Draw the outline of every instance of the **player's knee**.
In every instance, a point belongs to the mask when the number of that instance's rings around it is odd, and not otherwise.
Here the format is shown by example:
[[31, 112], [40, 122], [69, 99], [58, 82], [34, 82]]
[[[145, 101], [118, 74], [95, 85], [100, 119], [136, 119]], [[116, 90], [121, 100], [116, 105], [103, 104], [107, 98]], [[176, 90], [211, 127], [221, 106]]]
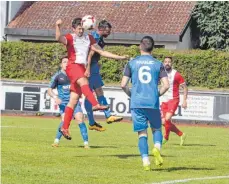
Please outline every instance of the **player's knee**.
[[75, 93], [71, 93], [69, 102], [69, 106], [74, 107], [76, 107], [74, 106], [78, 103], [79, 97], [79, 95]]
[[147, 131], [145, 130], [143, 131], [138, 132], [138, 136], [139, 138], [142, 137], [147, 137]]
[[72, 107], [73, 108], [76, 106], [77, 102], [77, 100], [75, 99], [70, 99], [69, 104], [68, 102], [68, 106]]
[[151, 128], [152, 130], [152, 132], [159, 131], [161, 131], [161, 128], [155, 129], [157, 128]]
[[87, 78], [85, 77], [83, 77], [79, 79], [78, 78], [77, 83], [80, 87], [84, 85], [88, 85], [89, 83]]
[[172, 113], [168, 113], [170, 114], [166, 114], [165, 118], [164, 116], [165, 121], [171, 120], [171, 119], [173, 115]]

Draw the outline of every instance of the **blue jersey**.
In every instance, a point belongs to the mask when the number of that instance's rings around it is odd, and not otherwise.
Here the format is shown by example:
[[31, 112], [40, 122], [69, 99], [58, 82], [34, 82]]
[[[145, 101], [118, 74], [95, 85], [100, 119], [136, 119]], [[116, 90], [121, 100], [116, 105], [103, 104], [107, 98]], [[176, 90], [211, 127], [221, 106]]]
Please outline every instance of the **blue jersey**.
[[70, 81], [67, 76], [65, 72], [61, 71], [59, 71], [53, 75], [50, 83], [49, 87], [53, 89], [57, 88], [58, 94], [58, 98], [61, 99], [62, 103], [63, 104], [67, 104], [69, 102], [70, 96]]
[[132, 84], [131, 95], [131, 106], [130, 104], [131, 109], [136, 108], [144, 108], [159, 109], [159, 96], [158, 85], [160, 78], [164, 77], [168, 77], [167, 76], [166, 72], [162, 63], [154, 58], [150, 55], [141, 55], [143, 56], [139, 56], [128, 62], [125, 68], [124, 72], [124, 76], [130, 77], [131, 79]]
[[[100, 59], [100, 54], [96, 53], [95, 53], [92, 58], [91, 65], [91, 75], [95, 74], [99, 74], [100, 69], [99, 68], [98, 62]], [[98, 45], [102, 48], [104, 48], [105, 44], [104, 40], [102, 39], [104, 38], [100, 36], [96, 31], [92, 31], [91, 34], [96, 41]]]

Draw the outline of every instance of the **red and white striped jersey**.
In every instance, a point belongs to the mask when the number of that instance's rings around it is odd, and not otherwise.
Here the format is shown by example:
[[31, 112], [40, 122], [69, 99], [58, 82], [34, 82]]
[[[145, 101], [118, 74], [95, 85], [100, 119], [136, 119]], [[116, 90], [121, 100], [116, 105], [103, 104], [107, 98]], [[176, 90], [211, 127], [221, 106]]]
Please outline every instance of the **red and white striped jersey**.
[[167, 100], [179, 98], [179, 86], [184, 83], [185, 83], [185, 81], [183, 77], [182, 77], [180, 73], [173, 69], [168, 73], [167, 72], [170, 87], [169, 90], [163, 95], [165, 96]]
[[89, 50], [91, 45], [96, 44], [96, 42], [92, 35], [84, 34], [84, 35], [80, 37], [75, 34], [66, 34], [65, 37], [67, 40], [67, 48], [69, 63], [77, 63], [86, 65], [87, 63], [87, 58]]

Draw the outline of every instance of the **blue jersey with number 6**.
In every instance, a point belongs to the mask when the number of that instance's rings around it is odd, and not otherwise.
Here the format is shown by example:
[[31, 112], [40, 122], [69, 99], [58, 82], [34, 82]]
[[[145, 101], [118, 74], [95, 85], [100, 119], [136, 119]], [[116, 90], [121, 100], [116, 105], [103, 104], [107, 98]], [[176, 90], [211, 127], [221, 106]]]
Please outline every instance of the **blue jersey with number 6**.
[[159, 98], [158, 85], [160, 78], [167, 77], [167, 74], [162, 63], [150, 55], [142, 55], [135, 58], [128, 62], [125, 68], [124, 72], [124, 76], [130, 77], [132, 82], [131, 97], [131, 102], [130, 107], [131, 109], [136, 108], [144, 108], [159, 109]]

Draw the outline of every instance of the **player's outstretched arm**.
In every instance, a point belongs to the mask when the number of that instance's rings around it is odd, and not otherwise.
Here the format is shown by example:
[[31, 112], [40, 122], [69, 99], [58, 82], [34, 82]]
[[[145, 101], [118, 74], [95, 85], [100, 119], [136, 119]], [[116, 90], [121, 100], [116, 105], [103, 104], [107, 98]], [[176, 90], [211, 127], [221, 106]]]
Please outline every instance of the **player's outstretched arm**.
[[169, 88], [169, 81], [167, 76], [162, 78], [161, 79], [161, 83], [162, 85], [159, 90], [159, 96], [162, 96]]
[[128, 59], [128, 56], [121, 56], [111, 53], [107, 51], [104, 51], [99, 45], [95, 44], [91, 46], [91, 49], [96, 52], [100, 54], [100, 55], [105, 57], [114, 59], [119, 60], [124, 60]]
[[62, 23], [63, 23], [61, 19], [60, 19], [56, 21], [56, 32], [55, 37], [57, 41], [65, 45], [67, 45], [67, 40], [63, 35], [62, 37], [60, 28]]

